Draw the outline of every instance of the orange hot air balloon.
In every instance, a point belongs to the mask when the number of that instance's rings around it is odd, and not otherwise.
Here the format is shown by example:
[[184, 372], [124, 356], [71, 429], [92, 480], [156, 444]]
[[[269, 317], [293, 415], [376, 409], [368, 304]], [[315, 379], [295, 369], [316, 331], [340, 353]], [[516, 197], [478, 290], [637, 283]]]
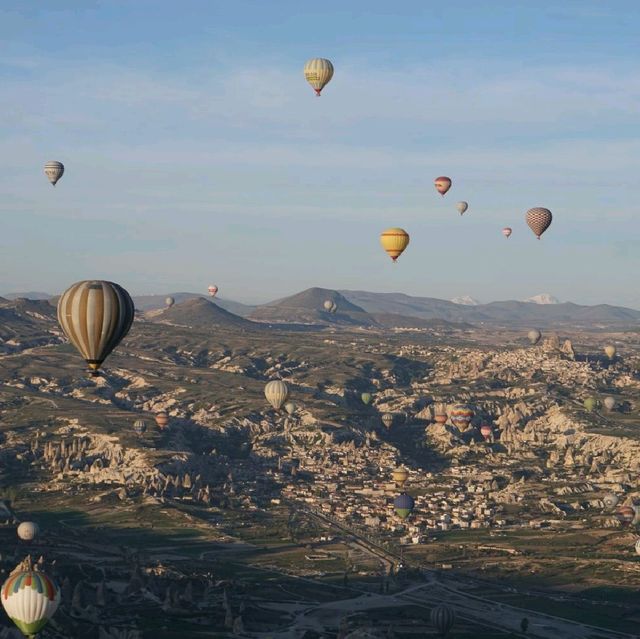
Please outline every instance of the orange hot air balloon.
[[155, 415], [155, 420], [158, 426], [162, 429], [164, 429], [169, 423], [169, 416], [167, 412], [163, 411], [161, 411]]
[[452, 181], [449, 177], [443, 176], [439, 176], [434, 181], [434, 185], [436, 189], [443, 197], [448, 191], [451, 187]]
[[404, 229], [396, 227], [392, 227], [382, 232], [380, 236], [380, 242], [383, 248], [395, 263], [397, 259], [404, 251], [408, 245], [410, 240], [409, 234]]
[[445, 413], [439, 413], [434, 416], [434, 421], [439, 424], [445, 424], [448, 418], [447, 414]]
[[542, 207], [536, 207], [527, 211], [526, 216], [526, 223], [534, 233], [539, 240], [542, 234], [548, 229], [552, 221], [552, 214], [550, 210]]
[[502, 234], [507, 238], [509, 238], [510, 237], [512, 233], [512, 229], [509, 227], [504, 227], [502, 230]]

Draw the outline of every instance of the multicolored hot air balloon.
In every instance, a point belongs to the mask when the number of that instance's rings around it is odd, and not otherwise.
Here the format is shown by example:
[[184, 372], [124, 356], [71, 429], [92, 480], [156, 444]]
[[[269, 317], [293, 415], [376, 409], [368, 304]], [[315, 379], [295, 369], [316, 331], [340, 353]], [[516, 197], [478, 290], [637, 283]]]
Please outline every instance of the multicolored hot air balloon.
[[396, 513], [399, 518], [403, 520], [407, 518], [411, 513], [414, 509], [415, 503], [414, 499], [409, 495], [403, 492], [394, 499], [394, 508]]
[[51, 184], [55, 187], [57, 183], [64, 173], [64, 166], [61, 162], [57, 161], [48, 161], [45, 165], [44, 172]]
[[455, 406], [451, 411], [449, 416], [452, 423], [461, 430], [465, 429], [468, 427], [474, 416], [474, 411], [470, 406], [461, 404]]
[[320, 58], [314, 58], [306, 61], [304, 68], [304, 77], [314, 90], [319, 98], [323, 89], [331, 80], [334, 73], [334, 68], [332, 64], [328, 59]]
[[608, 358], [611, 360], [615, 359], [616, 353], [617, 355], [617, 350], [615, 346], [610, 344], [604, 347], [604, 351]]
[[465, 201], [461, 201], [456, 204], [456, 208], [460, 214], [461, 215], [462, 215], [467, 211], [468, 207], [468, 203]]
[[33, 638], [41, 631], [56, 611], [60, 602], [60, 592], [56, 584], [45, 573], [33, 570], [29, 560], [17, 568], [7, 579], [3, 584], [0, 596], [6, 613], [25, 636]]
[[432, 624], [441, 636], [447, 636], [450, 631], [453, 627], [455, 623], [456, 617], [454, 610], [448, 606], [444, 605], [439, 605], [430, 611], [430, 619]]
[[480, 432], [482, 436], [485, 440], [489, 440], [493, 432], [493, 427], [492, 429], [491, 425], [484, 423], [486, 424], [482, 424], [480, 428]]
[[288, 386], [281, 380], [274, 380], [267, 383], [265, 387], [264, 393], [267, 400], [273, 407], [274, 409], [279, 410], [283, 406], [287, 399], [289, 394]]
[[393, 227], [387, 229], [380, 234], [380, 242], [383, 248], [391, 258], [395, 262], [400, 255], [404, 252], [410, 241], [409, 235], [403, 228]]
[[611, 396], [607, 396], [603, 401], [604, 406], [608, 409], [607, 410], [611, 411], [615, 408], [616, 402], [615, 398]]
[[512, 234], [512, 228], [508, 227], [504, 227], [502, 230], [502, 234], [507, 238], [509, 238]]
[[542, 336], [541, 332], [537, 329], [532, 329], [527, 333], [527, 337], [531, 345], [536, 345], [540, 340]]
[[593, 412], [597, 407], [598, 406], [598, 402], [596, 398], [592, 397], [589, 397], [584, 400], [583, 404], [585, 409], [589, 412]]
[[541, 236], [548, 228], [552, 221], [552, 214], [550, 210], [540, 207], [536, 207], [527, 211], [526, 216], [526, 223], [534, 233], [539, 240]]
[[28, 521], [26, 522], [21, 522], [17, 528], [17, 534], [20, 540], [25, 541], [33, 541], [39, 533], [39, 527], [37, 523]]
[[[138, 419], [134, 421], [133, 425], [133, 429], [136, 433], [140, 434], [144, 434], [146, 432], [147, 428], [147, 424], [145, 420], [143, 419]], [[167, 417], [167, 423], [168, 421], [168, 415]]]
[[629, 527], [635, 518], [636, 513], [634, 508], [627, 505], [619, 508], [616, 512], [616, 517], [622, 526], [625, 527]]
[[367, 392], [363, 392], [361, 395], [361, 399], [362, 401], [365, 405], [369, 405], [373, 398], [372, 394]]
[[57, 309], [58, 322], [67, 337], [80, 353], [87, 363], [92, 376], [97, 376], [100, 367], [105, 359], [128, 333], [134, 320], [134, 304], [128, 292], [119, 285], [109, 281], [93, 280], [85, 280], [73, 285], [63, 293], [58, 302]]
[[451, 187], [452, 181], [449, 177], [443, 176], [439, 176], [434, 181], [434, 185], [436, 189], [443, 197], [448, 191]]
[[208, 286], [208, 292], [211, 297], [215, 297], [219, 289], [218, 286], [212, 284]]
[[161, 411], [155, 414], [155, 419], [156, 423], [160, 429], [164, 429], [168, 426], [170, 419], [169, 414], [165, 411]]
[[385, 427], [388, 429], [392, 426], [394, 419], [394, 415], [391, 413], [384, 413], [381, 418], [382, 421]]
[[175, 304], [175, 300], [173, 297], [169, 296], [165, 298], [165, 305], [169, 308], [170, 308]]
[[403, 466], [392, 471], [392, 476], [393, 480], [398, 488], [403, 489], [404, 485], [408, 479], [409, 475], [408, 471]]
[[608, 510], [612, 510], [618, 505], [619, 501], [618, 496], [613, 493], [608, 493], [603, 497], [603, 501], [604, 507]]

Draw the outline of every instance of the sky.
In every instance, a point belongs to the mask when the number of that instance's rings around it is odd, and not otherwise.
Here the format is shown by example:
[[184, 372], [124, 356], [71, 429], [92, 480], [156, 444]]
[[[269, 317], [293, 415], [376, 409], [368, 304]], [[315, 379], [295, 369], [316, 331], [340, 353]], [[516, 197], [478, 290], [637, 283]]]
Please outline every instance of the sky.
[[[60, 292], [79, 279], [101, 278], [118, 282], [133, 294], [202, 291], [215, 282], [224, 298], [257, 304], [313, 287], [393, 292], [444, 298], [468, 294], [484, 302], [550, 293], [564, 301], [617, 304], [640, 308], [640, 222], [637, 193], [640, 188], [640, 74], [637, 35], [640, 31], [640, 4], [634, 0], [548, 0], [344, 1], [184, 0], [180, 2], [137, 0], [4, 0], [0, 5], [0, 292], [33, 291]], [[335, 66], [335, 76], [318, 99], [302, 77], [304, 61], [313, 57], [329, 57]], [[380, 247], [378, 234], [391, 225], [406, 228], [412, 241], [395, 266]], [[540, 205], [552, 210], [555, 221], [539, 242], [523, 221], [527, 209]], [[67, 172], [54, 190], [42, 172], [45, 161], [63, 161]], [[432, 184], [438, 175], [450, 175], [454, 186], [443, 199]], [[461, 218], [454, 207], [457, 200], [469, 201], [469, 211]], [[500, 234], [504, 225], [514, 228], [509, 241]]]

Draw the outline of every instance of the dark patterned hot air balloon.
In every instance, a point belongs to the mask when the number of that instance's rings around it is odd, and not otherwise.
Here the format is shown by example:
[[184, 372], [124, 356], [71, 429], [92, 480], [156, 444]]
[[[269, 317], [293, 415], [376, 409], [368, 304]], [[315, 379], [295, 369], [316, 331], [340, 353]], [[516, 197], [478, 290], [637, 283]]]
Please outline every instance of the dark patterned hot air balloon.
[[57, 161], [48, 161], [45, 165], [44, 172], [51, 184], [55, 187], [57, 183], [62, 176], [64, 172], [64, 166], [61, 162]]
[[383, 414], [381, 419], [385, 427], [388, 429], [392, 426], [394, 419], [394, 415], [391, 413], [386, 413], [384, 414]]
[[434, 185], [436, 189], [443, 197], [448, 191], [451, 187], [452, 181], [449, 177], [443, 176], [439, 176], [434, 181]]
[[552, 221], [552, 214], [550, 210], [540, 207], [536, 207], [527, 211], [526, 216], [526, 222], [539, 240], [541, 236], [548, 228]]
[[430, 617], [431, 622], [441, 636], [447, 636], [455, 623], [456, 616], [454, 610], [448, 606], [444, 605], [439, 605], [431, 610]]
[[451, 410], [450, 417], [451, 422], [461, 430], [466, 429], [469, 425], [474, 416], [474, 412], [472, 408], [466, 405], [457, 405]]
[[108, 281], [94, 280], [85, 280], [73, 285], [63, 293], [58, 302], [57, 313], [59, 324], [69, 340], [77, 349], [88, 364], [92, 376], [98, 376], [98, 370], [105, 359], [128, 333], [134, 318], [134, 304], [126, 290], [117, 284]]
[[409, 495], [403, 492], [394, 499], [394, 508], [396, 513], [399, 518], [404, 520], [410, 515], [414, 508], [415, 502], [413, 498]]

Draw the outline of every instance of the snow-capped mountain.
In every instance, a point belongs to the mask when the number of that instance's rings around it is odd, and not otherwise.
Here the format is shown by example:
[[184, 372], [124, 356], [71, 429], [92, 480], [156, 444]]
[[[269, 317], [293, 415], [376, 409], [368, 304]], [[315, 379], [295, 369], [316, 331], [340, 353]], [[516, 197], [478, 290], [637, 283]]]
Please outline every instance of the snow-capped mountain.
[[451, 299], [450, 301], [457, 304], [468, 306], [476, 306], [480, 304], [480, 302], [468, 295], [460, 296]]
[[544, 305], [555, 304], [559, 304], [560, 302], [557, 298], [552, 295], [548, 293], [543, 293], [523, 300], [526, 302]]

